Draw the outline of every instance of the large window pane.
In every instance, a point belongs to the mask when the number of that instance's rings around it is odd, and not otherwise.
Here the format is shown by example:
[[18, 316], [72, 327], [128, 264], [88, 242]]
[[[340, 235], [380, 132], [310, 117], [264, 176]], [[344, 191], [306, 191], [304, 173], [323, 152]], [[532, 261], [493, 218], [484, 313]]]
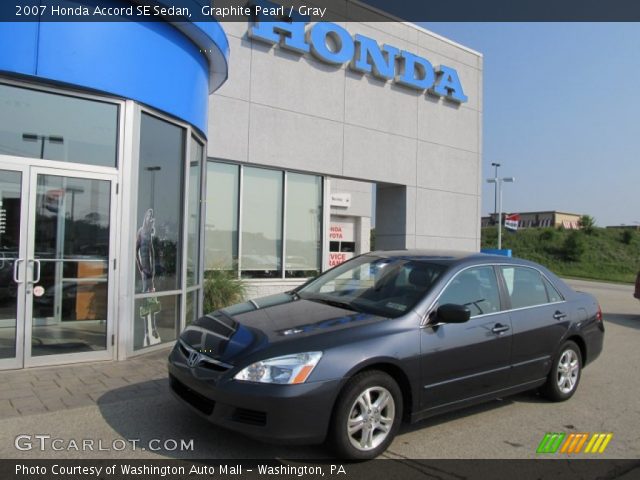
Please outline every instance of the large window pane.
[[66, 259], [90, 256], [104, 259], [108, 258], [110, 210], [110, 195], [111, 183], [107, 181], [51, 175], [39, 175], [37, 181], [37, 189], [35, 205], [36, 219], [35, 253], [37, 257]]
[[232, 270], [237, 269], [238, 252], [239, 166], [214, 162], [207, 162], [207, 182], [205, 236], [205, 270], [211, 270], [215, 269]]
[[136, 245], [136, 293], [144, 292], [174, 290], [180, 288], [181, 254], [182, 250], [181, 237], [183, 202], [184, 129], [143, 113], [141, 123], [138, 198]]
[[118, 105], [60, 95], [0, 84], [0, 154], [82, 163], [110, 167], [116, 167], [117, 148]]
[[203, 147], [199, 142], [192, 138], [191, 141], [191, 154], [189, 170], [189, 187], [187, 237], [187, 286], [192, 286], [198, 284], [199, 274], [200, 219], [201, 218], [200, 199], [201, 169]]
[[106, 180], [87, 179], [42, 174], [37, 176], [37, 184], [35, 200], [34, 258], [38, 265], [35, 269], [40, 295], [34, 293], [32, 301], [32, 356], [103, 350], [107, 348], [108, 282], [111, 183]]
[[283, 189], [282, 172], [248, 167], [243, 169], [242, 216], [242, 256], [241, 260], [242, 276], [250, 278], [272, 278], [281, 276], [282, 220], [282, 197]]
[[287, 173], [286, 236], [286, 261], [285, 268], [287, 277], [308, 277], [317, 275], [320, 271], [321, 265], [322, 184], [321, 177], [301, 174]]

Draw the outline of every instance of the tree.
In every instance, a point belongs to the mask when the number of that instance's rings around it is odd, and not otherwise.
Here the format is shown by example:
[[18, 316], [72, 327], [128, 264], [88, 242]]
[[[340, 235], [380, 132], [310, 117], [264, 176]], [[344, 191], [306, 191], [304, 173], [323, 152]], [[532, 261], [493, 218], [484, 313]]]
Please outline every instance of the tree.
[[578, 223], [579, 226], [585, 233], [590, 234], [592, 233], [595, 227], [595, 220], [592, 216], [588, 215], [583, 215], [579, 218]]

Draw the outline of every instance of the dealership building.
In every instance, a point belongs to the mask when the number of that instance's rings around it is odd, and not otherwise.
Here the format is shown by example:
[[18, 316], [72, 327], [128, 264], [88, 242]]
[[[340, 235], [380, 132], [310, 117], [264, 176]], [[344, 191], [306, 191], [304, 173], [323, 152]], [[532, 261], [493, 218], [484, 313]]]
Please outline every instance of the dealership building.
[[[126, 358], [172, 345], [181, 329], [202, 313], [205, 271], [226, 270], [244, 281], [249, 298], [284, 291], [353, 256], [370, 250], [370, 231], [375, 218], [375, 246], [379, 249], [425, 248], [479, 250], [482, 122], [482, 56], [477, 52], [354, 1], [332, 4], [342, 21], [310, 23], [299, 17], [293, 22], [256, 17], [240, 22], [45, 22], [0, 23], [0, 256], [0, 369]], [[379, 21], [361, 22], [363, 12]]]

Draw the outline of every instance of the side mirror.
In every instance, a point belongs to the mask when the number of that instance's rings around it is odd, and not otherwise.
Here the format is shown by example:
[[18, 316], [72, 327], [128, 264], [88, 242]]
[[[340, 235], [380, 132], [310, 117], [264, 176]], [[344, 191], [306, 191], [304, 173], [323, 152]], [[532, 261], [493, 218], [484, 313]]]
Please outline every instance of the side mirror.
[[437, 309], [437, 313], [436, 318], [438, 322], [447, 323], [463, 323], [467, 322], [470, 318], [471, 314], [469, 308], [463, 305], [451, 304], [444, 304]]

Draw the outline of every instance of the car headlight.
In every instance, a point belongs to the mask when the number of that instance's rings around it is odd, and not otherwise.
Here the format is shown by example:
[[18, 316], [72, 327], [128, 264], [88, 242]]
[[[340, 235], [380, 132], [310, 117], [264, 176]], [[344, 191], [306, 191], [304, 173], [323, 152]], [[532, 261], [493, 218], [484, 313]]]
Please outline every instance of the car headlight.
[[282, 384], [297, 384], [304, 383], [322, 357], [322, 352], [305, 352], [277, 357], [253, 363], [236, 374], [234, 380], [263, 383]]

